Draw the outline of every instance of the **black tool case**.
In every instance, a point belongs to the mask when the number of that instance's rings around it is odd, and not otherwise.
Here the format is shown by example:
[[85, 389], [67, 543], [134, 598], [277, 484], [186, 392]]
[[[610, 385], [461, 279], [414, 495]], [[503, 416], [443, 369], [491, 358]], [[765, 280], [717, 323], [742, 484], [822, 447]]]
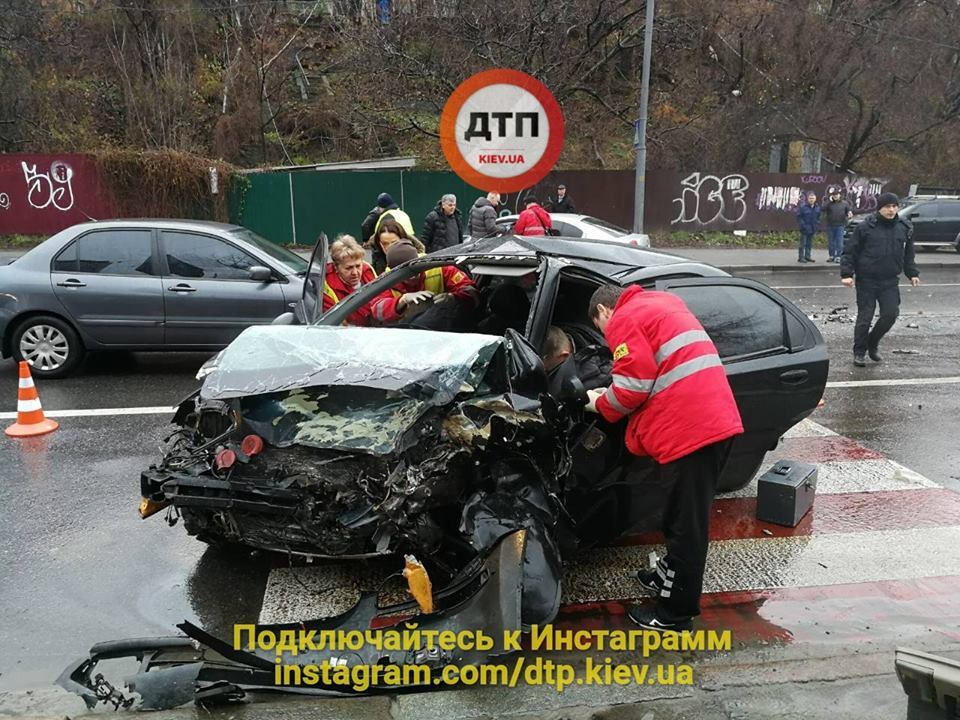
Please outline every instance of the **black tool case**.
[[817, 466], [790, 460], [780, 460], [759, 478], [757, 494], [757, 518], [763, 521], [791, 527], [795, 527], [813, 505], [817, 481]]

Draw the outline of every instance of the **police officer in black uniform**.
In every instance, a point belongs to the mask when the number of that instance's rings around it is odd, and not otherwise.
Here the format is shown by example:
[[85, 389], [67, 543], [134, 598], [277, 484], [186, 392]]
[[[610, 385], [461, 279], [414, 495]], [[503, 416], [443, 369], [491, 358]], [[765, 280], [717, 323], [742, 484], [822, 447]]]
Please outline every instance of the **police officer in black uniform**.
[[[878, 350], [880, 340], [893, 327], [899, 312], [900, 297], [898, 279], [901, 271], [909, 278], [913, 286], [920, 285], [919, 274], [915, 261], [912, 223], [898, 215], [899, 199], [895, 194], [887, 192], [878, 197], [878, 211], [861, 222], [846, 241], [841, 261], [841, 277], [843, 286], [853, 287], [855, 283], [858, 310], [854, 333], [854, 365], [864, 368], [867, 354], [875, 363], [882, 360]], [[878, 304], [879, 318], [871, 330], [870, 326]]]

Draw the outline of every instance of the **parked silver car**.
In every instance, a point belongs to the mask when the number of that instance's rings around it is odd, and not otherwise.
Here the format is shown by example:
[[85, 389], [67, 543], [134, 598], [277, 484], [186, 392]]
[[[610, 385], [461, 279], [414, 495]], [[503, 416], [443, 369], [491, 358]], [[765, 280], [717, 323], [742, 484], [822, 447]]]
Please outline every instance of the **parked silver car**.
[[36, 376], [49, 378], [65, 376], [75, 369], [87, 350], [214, 350], [228, 345], [246, 326], [269, 323], [301, 297], [306, 260], [240, 226], [200, 221], [159, 219], [155, 220], [120, 220], [79, 224], [58, 233], [7, 266], [0, 267], [0, 357], [27, 360]]
[[[550, 213], [553, 229], [558, 231], [560, 237], [593, 240], [603, 240], [621, 243], [643, 248], [650, 248], [649, 236], [643, 233], [637, 234], [613, 224], [595, 217], [585, 215], [569, 213]], [[519, 216], [515, 214], [498, 217], [496, 221], [497, 227], [497, 235], [509, 235]]]

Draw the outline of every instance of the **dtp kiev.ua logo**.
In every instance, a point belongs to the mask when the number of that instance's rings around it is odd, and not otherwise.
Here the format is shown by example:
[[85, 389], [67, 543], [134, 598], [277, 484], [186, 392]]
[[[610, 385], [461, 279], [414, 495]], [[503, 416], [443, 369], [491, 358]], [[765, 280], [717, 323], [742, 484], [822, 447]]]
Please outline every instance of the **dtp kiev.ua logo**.
[[562, 148], [564, 128], [562, 113], [550, 91], [535, 78], [516, 70], [496, 69], [475, 74], [458, 86], [445, 105], [440, 122], [441, 145], [450, 167], [465, 181], [478, 188], [503, 192], [515, 192], [536, 184], [554, 167]]

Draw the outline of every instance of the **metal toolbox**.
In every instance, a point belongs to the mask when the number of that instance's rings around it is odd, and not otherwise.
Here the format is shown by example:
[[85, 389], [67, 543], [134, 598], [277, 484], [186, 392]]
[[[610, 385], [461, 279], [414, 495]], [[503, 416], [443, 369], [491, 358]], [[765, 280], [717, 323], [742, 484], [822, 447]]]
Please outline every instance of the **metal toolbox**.
[[756, 516], [760, 520], [790, 527], [796, 526], [813, 505], [817, 481], [817, 466], [790, 460], [780, 460], [759, 478], [758, 483]]

